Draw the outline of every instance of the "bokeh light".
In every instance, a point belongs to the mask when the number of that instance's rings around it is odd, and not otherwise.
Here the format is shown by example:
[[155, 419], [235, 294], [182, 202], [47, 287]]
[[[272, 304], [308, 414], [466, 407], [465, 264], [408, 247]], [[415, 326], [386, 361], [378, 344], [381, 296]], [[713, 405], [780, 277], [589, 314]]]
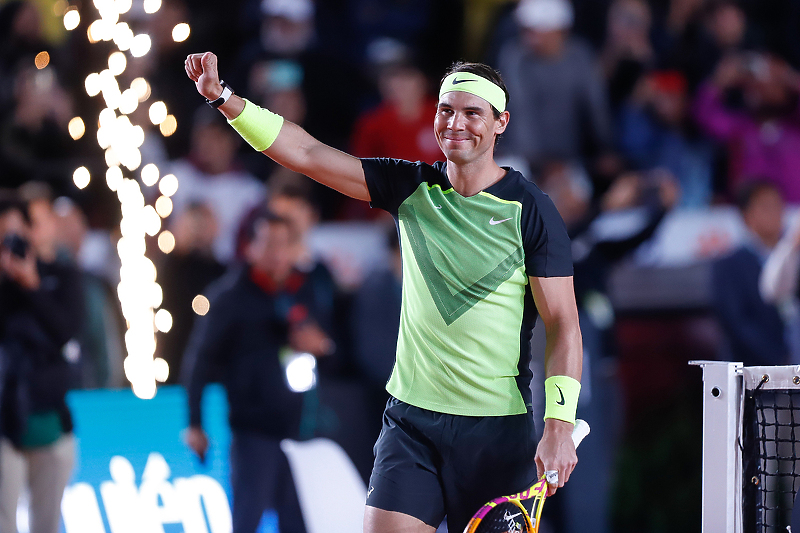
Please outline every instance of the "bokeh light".
[[69, 121], [68, 126], [68, 131], [72, 139], [75, 140], [82, 138], [86, 130], [84, 122], [80, 117], [74, 117]]
[[166, 230], [160, 233], [157, 240], [158, 246], [161, 251], [166, 254], [170, 253], [174, 250], [175, 246], [175, 237], [170, 231]]
[[144, 0], [143, 7], [144, 11], [148, 14], [152, 14], [156, 12], [160, 9], [162, 4], [162, 0]]
[[151, 47], [151, 39], [149, 35], [145, 34], [139, 34], [134, 37], [130, 44], [130, 52], [133, 57], [142, 57], [150, 51]]
[[154, 320], [156, 328], [160, 331], [165, 333], [169, 332], [171, 328], [173, 323], [173, 319], [171, 314], [167, 310], [163, 309], [159, 309], [155, 314]]
[[201, 294], [194, 297], [192, 301], [192, 308], [195, 313], [200, 316], [206, 315], [210, 309], [210, 301], [203, 295]]
[[167, 117], [167, 109], [165, 104], [161, 101], [157, 101], [150, 105], [149, 112], [149, 117], [153, 125], [157, 125], [161, 124]]
[[172, 37], [175, 42], [183, 42], [189, 37], [190, 33], [190, 26], [186, 23], [179, 23], [173, 28], [172, 33]]
[[172, 135], [176, 132], [177, 128], [177, 122], [176, 118], [172, 115], [167, 115], [165, 119], [159, 124], [160, 131], [164, 137], [168, 137]]
[[106, 172], [106, 181], [107, 185], [111, 191], [117, 191], [122, 182], [124, 178], [123, 174], [121, 170], [118, 166], [110, 166]]
[[42, 51], [37, 54], [34, 59], [34, 63], [37, 69], [43, 69], [49, 65], [50, 59], [49, 53], [46, 51]]
[[177, 192], [179, 184], [177, 177], [173, 174], [167, 174], [160, 179], [159, 186], [159, 190], [164, 196], [169, 197], [173, 195]]
[[173, 203], [169, 197], [164, 196], [160, 196], [155, 203], [155, 207], [156, 211], [161, 218], [167, 218], [171, 213], [173, 209]]
[[160, 173], [158, 168], [155, 164], [151, 163], [144, 166], [141, 171], [141, 178], [143, 184], [149, 187], [155, 185], [158, 181]]
[[120, 51], [116, 51], [111, 54], [108, 59], [108, 63], [109, 69], [114, 76], [118, 76], [124, 72], [127, 66], [127, 60], [124, 53]]
[[[162, 358], [158, 357], [153, 360], [153, 373], [156, 381], [164, 383], [168, 379], [170, 370], [167, 361]], [[167, 311], [161, 310], [165, 312]], [[171, 315], [170, 320], [171, 322]]]
[[85, 82], [85, 88], [88, 96], [93, 97], [99, 94], [101, 89], [100, 80], [99, 74], [95, 73], [91, 73], [86, 77]]
[[132, 80], [130, 88], [136, 93], [139, 103], [146, 101], [150, 97], [151, 91], [150, 87], [147, 81], [143, 77], [139, 77]]
[[90, 181], [90, 172], [85, 166], [81, 166], [76, 169], [73, 174], [73, 182], [77, 188], [82, 189], [89, 185]]
[[64, 27], [69, 31], [73, 30], [79, 26], [80, 22], [80, 15], [77, 9], [73, 7], [68, 9], [64, 15], [63, 20]]

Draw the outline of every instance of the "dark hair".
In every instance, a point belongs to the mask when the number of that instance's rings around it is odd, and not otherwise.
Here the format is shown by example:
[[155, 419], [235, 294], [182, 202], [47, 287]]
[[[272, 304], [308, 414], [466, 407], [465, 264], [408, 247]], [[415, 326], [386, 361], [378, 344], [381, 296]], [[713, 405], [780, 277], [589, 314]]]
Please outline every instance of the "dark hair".
[[745, 212], [750, 206], [755, 197], [766, 191], [771, 191], [776, 193], [783, 197], [781, 189], [774, 183], [763, 178], [748, 181], [741, 185], [737, 191], [736, 198], [736, 204], [740, 212]]
[[249, 212], [243, 221], [239, 237], [241, 245], [246, 245], [253, 241], [261, 224], [265, 222], [272, 224], [281, 224], [291, 228], [289, 222], [284, 218], [280, 217], [269, 210], [265, 206], [259, 205]]
[[[503, 80], [499, 72], [486, 64], [473, 62], [457, 61], [451, 65], [441, 80], [439, 86], [440, 88], [446, 77], [457, 72], [464, 72], [471, 73], [489, 80], [498, 86], [503, 90], [505, 97], [505, 103], [507, 108], [510, 97], [509, 93]], [[491, 105], [495, 120], [500, 118], [500, 111]]]

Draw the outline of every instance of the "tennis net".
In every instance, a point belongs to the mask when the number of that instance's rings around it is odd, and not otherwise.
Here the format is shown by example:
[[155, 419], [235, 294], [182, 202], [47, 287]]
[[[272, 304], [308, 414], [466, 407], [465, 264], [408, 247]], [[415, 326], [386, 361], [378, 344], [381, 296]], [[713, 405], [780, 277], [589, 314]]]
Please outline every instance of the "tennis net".
[[795, 499], [800, 486], [800, 366], [744, 367], [739, 363], [701, 361], [693, 363], [703, 368], [704, 391], [703, 466], [703, 533], [786, 533]]

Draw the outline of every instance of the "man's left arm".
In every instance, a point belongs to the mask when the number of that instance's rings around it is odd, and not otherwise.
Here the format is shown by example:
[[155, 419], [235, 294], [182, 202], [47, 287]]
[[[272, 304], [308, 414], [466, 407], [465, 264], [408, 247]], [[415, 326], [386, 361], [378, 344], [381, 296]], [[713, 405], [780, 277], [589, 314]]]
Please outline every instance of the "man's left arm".
[[[534, 277], [529, 277], [532, 293], [546, 332], [545, 367], [545, 377], [566, 376], [566, 381], [580, 382], [582, 367], [582, 342], [572, 277]], [[549, 494], [554, 493], [557, 487], [562, 487], [568, 480], [572, 471], [577, 463], [577, 456], [571, 438], [574, 422], [549, 417], [548, 410], [546, 406], [544, 432], [537, 449], [536, 458], [537, 470], [540, 478], [547, 471], [558, 470], [558, 485], [549, 489]], [[548, 396], [547, 400], [568, 409], [577, 405], [577, 390], [564, 390], [560, 396], [553, 398]], [[574, 410], [571, 414], [574, 421]]]

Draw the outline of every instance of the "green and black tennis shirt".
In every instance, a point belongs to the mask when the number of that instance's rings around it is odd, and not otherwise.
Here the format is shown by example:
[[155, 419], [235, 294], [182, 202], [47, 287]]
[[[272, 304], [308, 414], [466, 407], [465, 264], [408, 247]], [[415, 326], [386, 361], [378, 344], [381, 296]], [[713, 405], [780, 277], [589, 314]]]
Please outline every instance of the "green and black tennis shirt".
[[428, 164], [381, 158], [361, 160], [373, 206], [390, 212], [397, 222], [403, 258], [402, 307], [395, 365], [386, 390], [395, 397], [411, 405], [438, 412], [470, 416], [499, 416], [525, 413], [531, 406], [530, 337], [537, 314], [527, 277], [563, 277], [572, 275], [571, 249], [565, 226], [551, 199], [511, 167], [501, 180], [474, 196], [464, 197], [454, 190], [447, 177], [445, 163]]

